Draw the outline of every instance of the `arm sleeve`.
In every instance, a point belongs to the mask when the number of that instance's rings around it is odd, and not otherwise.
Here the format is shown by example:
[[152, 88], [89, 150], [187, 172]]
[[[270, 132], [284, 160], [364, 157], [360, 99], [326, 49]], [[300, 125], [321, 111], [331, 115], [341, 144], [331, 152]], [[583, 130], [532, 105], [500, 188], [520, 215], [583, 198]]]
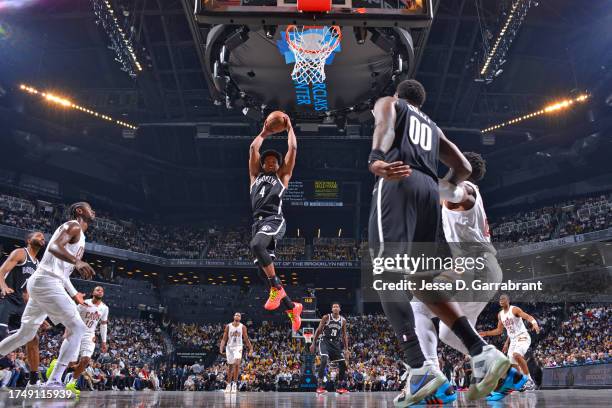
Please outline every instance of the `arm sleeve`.
[[107, 337], [108, 323], [107, 325], [109, 311], [108, 307], [107, 307], [101, 319], [102, 322], [105, 322], [100, 324], [100, 331], [101, 341], [104, 343], [108, 342], [107, 341]]
[[461, 186], [455, 185], [444, 179], [439, 179], [439, 186], [440, 198], [446, 201], [453, 203], [458, 203], [462, 202], [465, 198], [465, 189]]
[[63, 284], [65, 289], [71, 298], [75, 296], [78, 292], [74, 287], [71, 282], [70, 278], [66, 278], [63, 280]]
[[101, 324], [100, 327], [100, 334], [102, 343], [106, 343], [107, 341], [107, 324]]

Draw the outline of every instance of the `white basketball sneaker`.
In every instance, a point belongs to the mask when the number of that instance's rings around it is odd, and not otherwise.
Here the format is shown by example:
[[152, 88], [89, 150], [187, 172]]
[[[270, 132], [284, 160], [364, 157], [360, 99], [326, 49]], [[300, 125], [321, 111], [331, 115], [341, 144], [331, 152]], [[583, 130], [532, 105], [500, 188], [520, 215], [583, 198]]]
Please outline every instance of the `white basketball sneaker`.
[[497, 386], [499, 379], [505, 376], [511, 365], [510, 360], [501, 352], [491, 345], [486, 345], [480, 354], [471, 358], [472, 373], [471, 384], [467, 394], [468, 399], [473, 400], [479, 399], [484, 397], [491, 393]]
[[237, 383], [234, 382], [232, 385], [231, 392], [233, 393], [237, 393], [238, 391], [237, 387]]
[[232, 384], [228, 382], [226, 387], [224, 391], [224, 393], [231, 393], [232, 388]]
[[407, 407], [418, 403], [425, 398], [435, 393], [440, 386], [446, 382], [446, 378], [437, 365], [427, 360], [420, 369], [411, 368], [409, 372], [405, 387], [399, 395], [394, 400], [394, 406], [400, 408]]

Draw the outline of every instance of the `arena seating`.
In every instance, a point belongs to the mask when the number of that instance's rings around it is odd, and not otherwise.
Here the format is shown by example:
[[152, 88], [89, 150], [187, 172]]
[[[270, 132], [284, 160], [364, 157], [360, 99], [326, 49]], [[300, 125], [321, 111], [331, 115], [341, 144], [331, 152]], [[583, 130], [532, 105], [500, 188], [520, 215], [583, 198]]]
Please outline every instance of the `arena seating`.
[[[239, 226], [204, 226], [198, 227], [170, 226], [150, 223], [115, 216], [98, 210], [98, 216], [93, 227], [87, 234], [88, 240], [118, 248], [175, 259], [215, 259], [252, 260], [249, 244], [251, 234], [248, 220], [244, 220]], [[612, 194], [593, 197], [586, 197], [535, 209], [531, 211], [501, 216], [490, 220], [493, 240], [499, 242], [525, 243], [543, 241], [612, 227]], [[9, 194], [0, 194], [0, 223], [25, 229], [40, 229], [49, 233], [64, 220], [65, 205], [30, 199]], [[287, 238], [279, 242], [277, 253], [280, 260], [352, 260], [359, 259], [360, 248], [364, 248], [365, 242], [359, 243], [349, 238], [315, 238], [310, 246], [304, 238]]]

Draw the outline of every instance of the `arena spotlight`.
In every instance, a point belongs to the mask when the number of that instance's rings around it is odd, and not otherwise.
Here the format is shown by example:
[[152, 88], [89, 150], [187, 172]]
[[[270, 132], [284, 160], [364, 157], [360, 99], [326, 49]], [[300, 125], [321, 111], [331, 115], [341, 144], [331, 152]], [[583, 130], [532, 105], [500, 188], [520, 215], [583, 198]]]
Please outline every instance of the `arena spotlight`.
[[501, 27], [494, 42], [492, 47], [487, 50], [484, 63], [480, 73], [481, 78], [490, 81], [498, 75], [499, 69], [506, 61], [506, 55], [509, 50], [510, 46], [518, 34], [529, 9], [536, 3], [532, 0], [514, 0], [507, 14], [506, 20]]
[[568, 109], [579, 103], [583, 103], [589, 99], [591, 96], [585, 93], [570, 99], [566, 99], [546, 106], [539, 110], [507, 121], [481, 130], [481, 133], [487, 133], [498, 129], [504, 127], [518, 123], [529, 119], [547, 114], [552, 114], [559, 111]]
[[21, 83], [19, 89], [32, 95], [37, 95], [49, 102], [63, 107], [77, 110], [100, 119], [108, 121], [129, 129], [136, 130], [137, 126], [115, 119], [107, 115], [97, 112], [74, 103], [68, 99], [59, 96], [51, 93], [39, 91], [38, 89]]
[[109, 48], [116, 52], [115, 60], [123, 67], [121, 69], [126, 72], [132, 77], [136, 77], [137, 73], [142, 72], [142, 66], [136, 53], [133, 39], [135, 31], [133, 27], [122, 27], [122, 23], [114, 10], [110, 0], [92, 0], [92, 4], [96, 18], [96, 23], [104, 29], [109, 39], [110, 43]]

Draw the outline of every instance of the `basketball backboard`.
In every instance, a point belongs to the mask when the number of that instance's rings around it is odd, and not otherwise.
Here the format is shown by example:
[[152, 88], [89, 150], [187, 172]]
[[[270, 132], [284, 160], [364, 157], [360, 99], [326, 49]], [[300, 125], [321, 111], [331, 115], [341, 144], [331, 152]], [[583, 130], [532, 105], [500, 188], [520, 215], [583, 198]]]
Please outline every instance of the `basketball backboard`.
[[[195, 12], [198, 22], [210, 24], [231, 24], [256, 26], [269, 25], [329, 25], [375, 27], [424, 27], [430, 25], [433, 15], [431, 0], [332, 0], [331, 10], [327, 12], [303, 12], [298, 7], [298, 0], [196, 0]], [[304, 2], [311, 2], [320, 3], [322, 0], [299, 0], [303, 6]]]

